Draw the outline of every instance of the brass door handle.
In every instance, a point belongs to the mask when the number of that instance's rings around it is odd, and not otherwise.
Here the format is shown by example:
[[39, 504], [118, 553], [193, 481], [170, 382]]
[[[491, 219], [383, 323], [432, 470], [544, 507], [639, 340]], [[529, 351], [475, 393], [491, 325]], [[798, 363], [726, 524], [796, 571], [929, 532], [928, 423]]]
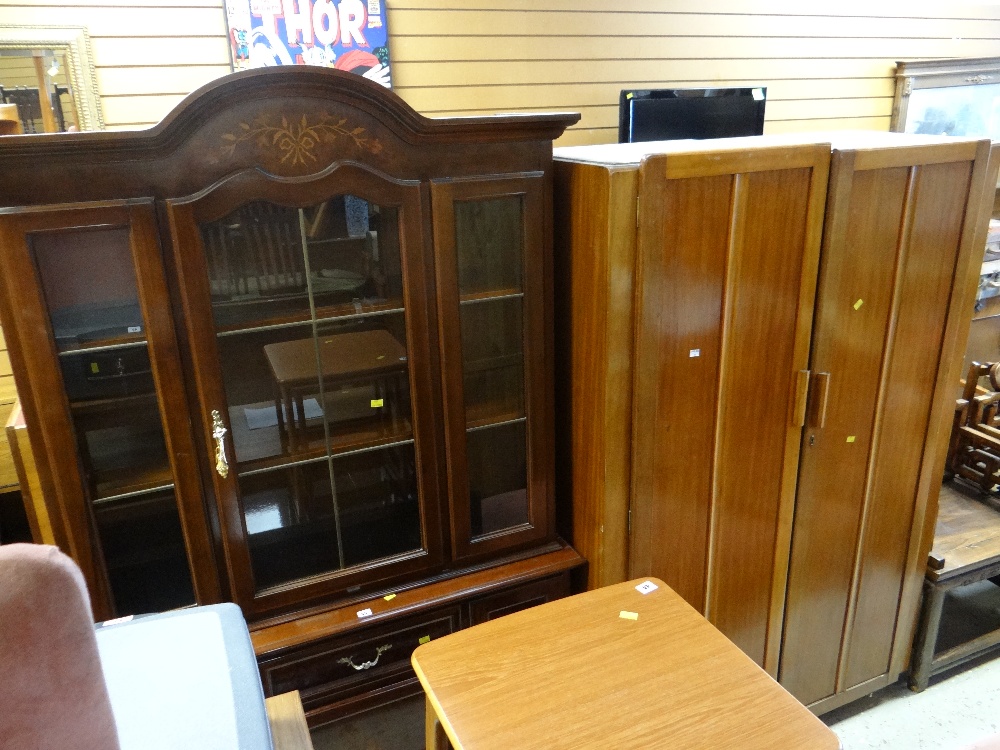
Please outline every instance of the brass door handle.
[[353, 656], [339, 659], [337, 663], [343, 663], [349, 665], [356, 671], [361, 671], [369, 669], [377, 665], [381, 655], [392, 647], [392, 644], [385, 644], [377, 648], [374, 660], [364, 662], [360, 664], [355, 664], [353, 661]]
[[795, 390], [792, 407], [792, 424], [796, 427], [804, 427], [806, 419], [806, 410], [809, 390], [810, 374], [810, 370], [801, 370], [796, 373], [794, 381]]
[[818, 372], [813, 374], [813, 384], [811, 397], [810, 420], [811, 426], [820, 429], [824, 428], [826, 419], [830, 387], [830, 372]]
[[229, 475], [229, 467], [226, 455], [224, 438], [228, 431], [222, 421], [221, 416], [218, 410], [213, 410], [211, 414], [213, 422], [213, 428], [212, 435], [216, 442], [215, 451], [216, 464], [215, 468], [220, 477], [225, 478]]

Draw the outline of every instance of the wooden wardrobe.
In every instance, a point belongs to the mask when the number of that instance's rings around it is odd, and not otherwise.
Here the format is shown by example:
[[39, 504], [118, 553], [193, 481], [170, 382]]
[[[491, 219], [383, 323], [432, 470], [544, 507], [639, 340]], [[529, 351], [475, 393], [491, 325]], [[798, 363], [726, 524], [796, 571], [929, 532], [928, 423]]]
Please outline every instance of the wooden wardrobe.
[[565, 531], [590, 563], [590, 587], [644, 575], [662, 577], [803, 702], [822, 712], [889, 683], [905, 670], [945, 453], [953, 393], [968, 328], [996, 173], [988, 142], [874, 133], [633, 144], [557, 149], [557, 413]]

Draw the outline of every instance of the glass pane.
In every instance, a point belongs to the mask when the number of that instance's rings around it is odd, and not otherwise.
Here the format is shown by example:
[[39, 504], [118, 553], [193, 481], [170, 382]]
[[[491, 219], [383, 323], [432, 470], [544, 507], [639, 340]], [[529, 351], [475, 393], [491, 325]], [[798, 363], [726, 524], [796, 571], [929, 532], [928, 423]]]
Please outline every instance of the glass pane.
[[129, 229], [125, 227], [38, 233], [29, 239], [53, 330], [85, 484], [94, 512], [117, 614], [152, 612], [193, 604], [195, 600], [152, 373], [129, 242]]
[[[403, 307], [397, 210], [382, 208], [352, 196], [341, 196], [310, 209], [301, 210], [260, 202], [250, 203], [218, 221], [201, 226], [213, 303], [213, 315], [218, 330], [310, 320], [312, 307], [320, 308], [320, 316]], [[308, 258], [303, 251], [303, 240], [309, 243]]]
[[[255, 581], [258, 590], [422, 549], [422, 536], [417, 493], [399, 233], [399, 211], [350, 196], [339, 196], [314, 208], [288, 209], [261, 202], [246, 205], [223, 219], [200, 227], [209, 256], [213, 309]], [[270, 269], [295, 268], [290, 274]]]
[[525, 413], [524, 408], [523, 295], [522, 279], [523, 257], [523, 208], [520, 196], [455, 203], [466, 426], [471, 528], [473, 538], [528, 524]]

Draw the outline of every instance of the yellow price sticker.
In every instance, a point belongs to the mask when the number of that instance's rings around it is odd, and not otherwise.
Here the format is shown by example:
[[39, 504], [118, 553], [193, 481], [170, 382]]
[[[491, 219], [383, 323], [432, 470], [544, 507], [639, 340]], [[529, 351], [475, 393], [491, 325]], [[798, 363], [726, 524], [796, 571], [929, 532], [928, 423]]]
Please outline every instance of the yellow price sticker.
[[633, 620], [637, 620], [639, 616], [637, 612], [624, 611], [620, 611], [619, 617], [622, 619]]
[[847, 436], [846, 442], [849, 443], [854, 443], [856, 439], [856, 436], [852, 435], [851, 436]]
[[863, 299], [859, 299], [854, 303], [853, 308], [858, 311], [863, 304]]
[[384, 403], [383, 399], [372, 399], [370, 403], [372, 408], [379, 408], [383, 407], [383, 403]]
[[392, 593], [383, 597], [385, 601], [390, 601], [396, 597], [396, 594]]
[[94, 362], [90, 363], [91, 372], [95, 374], [99, 372], [99, 368], [98, 363]]
[[429, 635], [426, 635], [419, 638], [418, 643], [422, 645], [428, 643], [431, 639]]

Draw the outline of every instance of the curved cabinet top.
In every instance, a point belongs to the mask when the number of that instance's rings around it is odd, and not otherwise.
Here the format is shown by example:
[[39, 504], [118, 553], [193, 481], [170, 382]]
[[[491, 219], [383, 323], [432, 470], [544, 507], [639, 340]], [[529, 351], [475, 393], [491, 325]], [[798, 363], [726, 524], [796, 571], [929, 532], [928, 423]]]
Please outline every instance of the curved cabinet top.
[[[0, 188], [0, 206], [151, 196], [176, 198], [202, 191], [218, 181], [252, 169], [275, 179], [297, 181], [320, 175], [339, 162], [361, 162], [401, 179], [415, 179], [545, 169], [551, 159], [551, 141], [580, 118], [576, 113], [514, 114], [479, 117], [430, 119], [419, 115], [394, 93], [355, 74], [303, 65], [247, 71], [224, 76], [191, 94], [156, 127], [140, 131], [31, 135], [0, 138], [0, 171], [5, 177]], [[58, 167], [64, 178], [56, 181], [47, 167]]]

